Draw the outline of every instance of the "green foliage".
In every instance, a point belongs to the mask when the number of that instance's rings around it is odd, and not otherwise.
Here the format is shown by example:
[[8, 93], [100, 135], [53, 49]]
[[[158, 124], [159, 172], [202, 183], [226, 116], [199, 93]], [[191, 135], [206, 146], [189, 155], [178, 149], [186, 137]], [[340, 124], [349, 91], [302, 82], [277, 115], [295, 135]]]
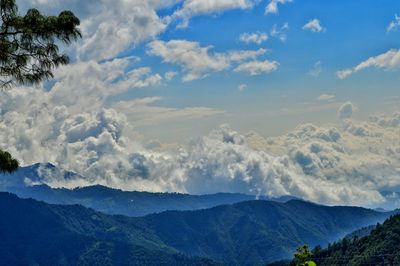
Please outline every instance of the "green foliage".
[[378, 224], [371, 232], [369, 235], [363, 237], [346, 238], [339, 242], [330, 244], [328, 248], [319, 251], [314, 254], [315, 259], [318, 263], [318, 265], [349, 265], [353, 266], [364, 265], [400, 265], [400, 216], [398, 215], [390, 218], [382, 224]]
[[19, 166], [19, 162], [16, 159], [12, 158], [11, 154], [5, 151], [0, 150], [0, 173], [11, 173], [17, 170]]
[[316, 266], [316, 263], [309, 259], [312, 257], [312, 254], [307, 245], [303, 245], [303, 246], [297, 248], [296, 252], [294, 255], [296, 263], [296, 266]]
[[0, 36], [0, 87], [4, 87], [9, 86], [15, 83], [28, 84], [34, 84], [53, 77], [52, 69], [60, 65], [66, 64], [70, 61], [67, 55], [59, 53], [59, 49], [56, 41], [67, 45], [81, 37], [78, 27], [80, 23], [79, 19], [70, 11], [63, 11], [57, 16], [45, 16], [35, 9], [28, 10], [25, 16], [19, 16], [18, 9], [15, 0], [0, 0], [0, 13], [1, 17]]

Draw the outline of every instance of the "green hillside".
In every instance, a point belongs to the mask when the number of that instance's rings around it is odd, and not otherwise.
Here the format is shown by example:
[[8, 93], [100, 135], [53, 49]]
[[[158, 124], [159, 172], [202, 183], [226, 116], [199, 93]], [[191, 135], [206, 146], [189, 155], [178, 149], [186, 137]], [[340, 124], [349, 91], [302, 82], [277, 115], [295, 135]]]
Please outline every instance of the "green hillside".
[[152, 234], [134, 225], [130, 220], [123, 217], [108, 216], [79, 206], [62, 206], [50, 205], [32, 200], [22, 200], [13, 195], [5, 193], [0, 193], [0, 256], [0, 265], [218, 265], [209, 259], [193, 258], [183, 255], [176, 250], [166, 246]]
[[320, 265], [384, 265], [400, 265], [400, 215], [397, 215], [390, 218], [381, 225], [377, 225], [375, 229], [368, 236], [360, 238], [354, 238], [351, 240], [345, 239], [337, 243], [332, 244], [328, 248], [318, 252], [315, 255], [315, 261]]
[[366, 209], [355, 207], [328, 207], [296, 200], [292, 200], [286, 203], [282, 203], [267, 201], [252, 201], [216, 207], [211, 209], [189, 212], [181, 212], [173, 211], [145, 217], [143, 221], [147, 228], [154, 230], [163, 242], [187, 254], [213, 258], [231, 265], [258, 265], [263, 263], [291, 257], [296, 247], [305, 243], [312, 245], [326, 245], [330, 242], [341, 238], [358, 228], [384, 220], [385, 214]]
[[385, 220], [387, 214], [357, 207], [328, 207], [302, 201], [294, 200], [284, 203], [269, 201], [251, 201], [215, 207], [210, 209], [193, 211], [172, 211], [135, 218], [108, 215], [77, 205], [53, 205], [29, 199], [21, 199], [9, 193], [0, 193], [0, 261], [5, 265], [215, 265], [217, 261], [227, 265], [257, 265], [291, 257], [296, 247], [304, 243], [312, 245], [323, 245], [340, 238], [357, 228]]

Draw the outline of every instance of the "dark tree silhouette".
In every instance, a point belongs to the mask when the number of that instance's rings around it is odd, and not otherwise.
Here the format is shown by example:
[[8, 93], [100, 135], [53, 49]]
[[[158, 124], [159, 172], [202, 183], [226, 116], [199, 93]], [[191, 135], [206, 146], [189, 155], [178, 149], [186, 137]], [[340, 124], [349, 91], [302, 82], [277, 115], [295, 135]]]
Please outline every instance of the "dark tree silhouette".
[[[36, 9], [31, 9], [23, 16], [19, 15], [17, 6], [15, 0], [0, 0], [0, 16], [1, 21], [0, 30], [0, 88], [2, 89], [17, 84], [32, 85], [53, 77], [53, 71], [56, 67], [69, 63], [69, 57], [65, 54], [59, 52], [58, 44], [64, 44], [68, 45], [82, 36], [78, 28], [80, 23], [79, 19], [70, 11], [63, 11], [57, 16], [46, 16], [42, 14]], [[0, 150], [0, 172], [12, 172], [18, 168], [18, 162], [8, 153]]]
[[26, 15], [22, 16], [18, 15], [18, 9], [15, 0], [0, 0], [0, 13], [1, 17], [0, 40], [0, 87], [11, 85], [15, 82], [25, 84], [34, 84], [53, 77], [52, 70], [57, 66], [68, 63], [69, 59], [67, 55], [59, 53], [59, 49], [56, 41], [61, 43], [68, 44], [82, 36], [77, 27], [80, 23], [79, 19], [70, 11], [63, 11], [57, 16], [47, 16], [43, 15], [36, 9], [32, 9], [28, 10]]
[[3, 151], [0, 150], [0, 173], [11, 173], [18, 169], [19, 165], [18, 161], [12, 158], [11, 154], [7, 152]]

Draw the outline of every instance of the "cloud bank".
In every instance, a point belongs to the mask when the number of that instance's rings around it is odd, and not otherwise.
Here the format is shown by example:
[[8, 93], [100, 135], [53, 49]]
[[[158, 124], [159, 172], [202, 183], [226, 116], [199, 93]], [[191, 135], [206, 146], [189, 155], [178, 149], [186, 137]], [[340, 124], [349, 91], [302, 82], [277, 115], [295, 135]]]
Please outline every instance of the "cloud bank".
[[[181, 144], [179, 148], [165, 150], [156, 148], [162, 144], [144, 145], [132, 126], [141, 119], [132, 118], [132, 113], [140, 112], [148, 123], [160, 116], [163, 121], [183, 116], [192, 117], [217, 114], [218, 110], [200, 108], [167, 110], [154, 106], [161, 98], [155, 97], [115, 103], [107, 106], [106, 101], [98, 101], [108, 94], [107, 90], [89, 90], [86, 97], [93, 100], [93, 104], [86, 109], [76, 96], [81, 93], [69, 71], [61, 71], [62, 75], [54, 86], [54, 90], [49, 91], [38, 88], [17, 88], [3, 92], [1, 98], [0, 145], [16, 156], [24, 165], [39, 162], [51, 162], [60, 167], [80, 174], [82, 179], [62, 180], [47, 173], [44, 182], [50, 185], [71, 187], [95, 184], [100, 184], [130, 190], [161, 191], [173, 191], [197, 194], [225, 191], [271, 196], [291, 195], [326, 204], [368, 204], [384, 202], [385, 198], [379, 192], [384, 189], [400, 187], [399, 175], [400, 155], [398, 132], [400, 125], [400, 115], [374, 117], [369, 121], [344, 120], [341, 128], [321, 127], [306, 124], [283, 136], [266, 139], [255, 133], [242, 135], [225, 125], [214, 130], [207, 135], [193, 140], [187, 144]], [[83, 82], [82, 87], [92, 83], [91, 78], [98, 80], [97, 88], [108, 87], [117, 92], [124, 89], [125, 80], [110, 84], [108, 79], [97, 79], [96, 68], [109, 68], [113, 61], [78, 72], [85, 76], [88, 83]], [[143, 89], [152, 74], [146, 72], [135, 81], [136, 89]], [[96, 102], [99, 107], [93, 109]]]

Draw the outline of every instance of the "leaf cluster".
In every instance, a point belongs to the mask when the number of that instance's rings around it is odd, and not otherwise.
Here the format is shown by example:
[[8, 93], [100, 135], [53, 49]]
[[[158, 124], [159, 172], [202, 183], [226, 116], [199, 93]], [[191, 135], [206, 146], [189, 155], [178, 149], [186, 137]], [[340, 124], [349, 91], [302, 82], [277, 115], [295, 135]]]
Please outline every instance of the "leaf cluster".
[[0, 87], [4, 88], [16, 84], [35, 84], [53, 77], [53, 69], [61, 65], [68, 64], [70, 58], [65, 54], [59, 53], [59, 43], [68, 45], [82, 36], [78, 27], [80, 23], [79, 19], [70, 11], [63, 11], [57, 16], [46, 16], [36, 9], [31, 9], [27, 11], [26, 15], [22, 16], [18, 15], [18, 10], [15, 0], [0, 0], [0, 16], [1, 20], [0, 31]]
[[0, 150], [0, 173], [11, 173], [17, 170], [19, 166], [19, 162], [11, 156], [11, 154], [5, 151]]

